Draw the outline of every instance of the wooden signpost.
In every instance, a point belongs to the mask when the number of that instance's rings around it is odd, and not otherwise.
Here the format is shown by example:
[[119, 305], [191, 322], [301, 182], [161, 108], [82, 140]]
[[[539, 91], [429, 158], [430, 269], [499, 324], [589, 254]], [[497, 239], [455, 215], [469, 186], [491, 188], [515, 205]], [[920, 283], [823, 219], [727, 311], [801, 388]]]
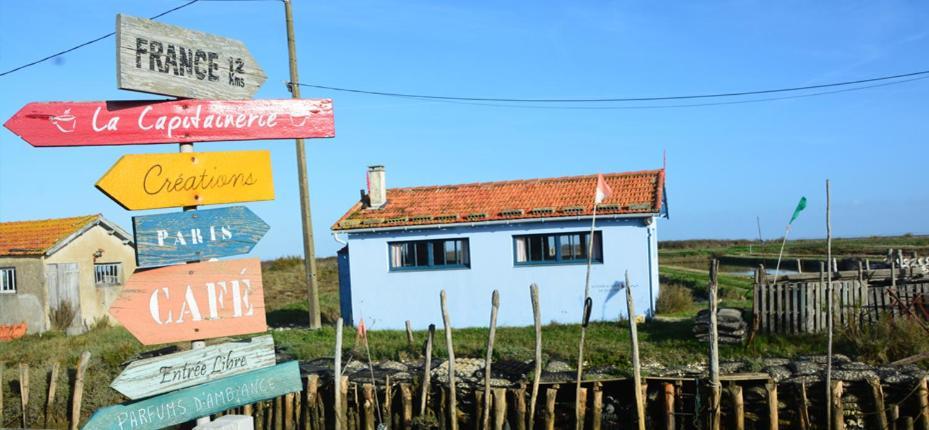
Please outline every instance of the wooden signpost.
[[172, 266], [137, 272], [130, 277], [119, 296], [110, 308], [110, 314], [122, 324], [141, 342], [146, 345], [264, 332], [267, 328], [265, 314], [260, 259], [241, 259]]
[[137, 267], [153, 267], [245, 254], [253, 248], [269, 229], [268, 225], [245, 206], [234, 206], [221, 208], [133, 217], [133, 222]]
[[149, 358], [133, 362], [111, 383], [111, 387], [131, 399], [138, 399], [189, 387], [275, 365], [274, 341], [271, 335], [264, 335], [247, 341], [225, 343], [177, 353]]
[[140, 18], [118, 14], [116, 29], [117, 55], [117, 86], [122, 89], [187, 98], [214, 99], [250, 99], [266, 80], [266, 75], [244, 45], [239, 41]]
[[242, 202], [274, 199], [274, 192], [269, 151], [237, 151], [231, 152], [179, 153], [126, 155], [119, 159], [96, 184], [97, 188], [128, 210], [134, 210]]
[[335, 133], [331, 99], [311, 100], [286, 99], [282, 100], [210, 100], [188, 99], [184, 100], [143, 101], [40, 102], [28, 103], [3, 125], [32, 145], [38, 147], [61, 146], [89, 146], [194, 142], [333, 137]]
[[132, 403], [105, 407], [97, 410], [83, 428], [87, 430], [106, 429], [135, 430], [154, 430], [172, 426], [240, 406], [283, 395], [289, 393], [302, 391], [298, 362], [294, 361], [285, 363], [218, 380]]

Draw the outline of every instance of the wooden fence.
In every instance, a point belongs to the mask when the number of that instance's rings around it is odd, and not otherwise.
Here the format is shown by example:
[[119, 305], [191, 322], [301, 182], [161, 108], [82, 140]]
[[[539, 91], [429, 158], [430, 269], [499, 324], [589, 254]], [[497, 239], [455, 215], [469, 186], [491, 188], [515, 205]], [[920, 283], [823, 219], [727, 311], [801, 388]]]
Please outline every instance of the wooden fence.
[[[929, 278], [912, 276], [905, 272], [899, 273], [892, 268], [872, 271], [837, 271], [833, 273], [832, 288], [833, 324], [837, 327], [875, 323], [883, 316], [896, 317], [908, 316], [929, 320]], [[828, 327], [829, 302], [826, 272], [812, 273], [800, 273], [780, 276], [775, 280], [764, 275], [763, 267], [756, 272], [753, 302], [753, 312], [758, 330], [769, 333], [791, 334], [824, 332]]]

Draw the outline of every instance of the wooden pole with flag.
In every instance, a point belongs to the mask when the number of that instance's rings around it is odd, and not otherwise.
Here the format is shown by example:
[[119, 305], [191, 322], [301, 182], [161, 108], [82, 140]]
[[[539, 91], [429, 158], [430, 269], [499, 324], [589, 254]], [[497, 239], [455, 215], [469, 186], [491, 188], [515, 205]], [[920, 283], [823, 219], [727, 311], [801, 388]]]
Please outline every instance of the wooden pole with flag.
[[779, 267], [782, 259], [783, 253], [786, 243], [787, 238], [791, 229], [792, 223], [796, 220], [800, 213], [806, 208], [807, 202], [806, 197], [801, 197], [791, 217], [791, 218], [786, 227], [784, 237], [782, 241], [782, 245], [780, 249], [772, 283], [776, 282], [779, 272]]
[[[357, 328], [356, 340], [356, 344], [360, 342], [363, 346], [366, 354], [371, 382], [376, 393], [376, 389], [377, 384], [373, 370], [373, 363], [370, 351], [366, 328], [363, 317], [362, 317]], [[378, 399], [376, 394], [374, 394], [375, 409], [377, 413], [378, 427], [379, 429], [383, 424], [383, 420], [381, 414], [381, 410]]]
[[[598, 174], [591, 220], [591, 229], [587, 242], [587, 262], [585, 282], [584, 297], [581, 330], [576, 378], [576, 399], [580, 399], [581, 383], [583, 363], [584, 346], [587, 326], [589, 322], [589, 318], [592, 305], [589, 295], [590, 277], [592, 263], [593, 245], [595, 233], [597, 206], [612, 194], [612, 190], [606, 182], [602, 174]], [[578, 401], [575, 405], [576, 428], [579, 430], [584, 427], [582, 409], [585, 407]]]

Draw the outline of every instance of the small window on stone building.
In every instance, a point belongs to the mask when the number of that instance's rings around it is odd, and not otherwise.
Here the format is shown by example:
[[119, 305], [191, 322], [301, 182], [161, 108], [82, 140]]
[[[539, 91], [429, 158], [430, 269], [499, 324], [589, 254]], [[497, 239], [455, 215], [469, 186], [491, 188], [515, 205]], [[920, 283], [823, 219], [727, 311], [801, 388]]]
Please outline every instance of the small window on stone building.
[[120, 285], [121, 283], [121, 273], [122, 275], [121, 263], [102, 263], [94, 265], [95, 275], [95, 282], [97, 286]]
[[15, 268], [11, 267], [4, 267], [0, 269], [0, 294], [16, 294], [16, 273]]

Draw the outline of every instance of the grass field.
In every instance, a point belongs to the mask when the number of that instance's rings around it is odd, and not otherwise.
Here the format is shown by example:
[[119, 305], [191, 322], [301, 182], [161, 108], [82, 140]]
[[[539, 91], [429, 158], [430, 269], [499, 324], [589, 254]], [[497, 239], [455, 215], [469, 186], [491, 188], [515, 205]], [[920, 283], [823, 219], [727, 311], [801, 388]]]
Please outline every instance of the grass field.
[[[158, 348], [142, 346], [122, 327], [99, 326], [82, 335], [69, 337], [57, 332], [27, 336], [16, 341], [0, 343], [0, 363], [6, 362], [3, 383], [18, 379], [17, 363], [29, 363], [33, 370], [30, 406], [39, 417], [47, 382], [46, 372], [53, 360], [73, 369], [81, 352], [90, 351], [93, 355], [85, 395], [85, 411], [125, 400], [107, 386], [121, 370], [123, 364], [141, 352]], [[705, 306], [707, 275], [705, 268], [712, 256], [739, 251], [745, 245], [732, 241], [690, 241], [662, 244], [660, 278], [661, 286], [676, 285], [689, 291], [694, 300], [690, 307], [669, 313], [672, 318], [651, 321], [638, 326], [643, 369], [655, 369], [657, 364], [670, 367], [705, 363], [706, 345], [692, 338], [690, 317]], [[332, 357], [335, 342], [332, 324], [338, 316], [338, 289], [335, 257], [318, 260], [323, 328], [317, 331], [307, 331], [306, 293], [302, 260], [294, 256], [263, 262], [263, 274], [268, 321], [277, 345], [283, 353], [299, 359]], [[835, 350], [864, 361], [885, 362], [929, 350], [929, 345], [920, 334], [904, 327], [884, 326], [869, 332], [838, 333]], [[758, 336], [751, 346], [721, 346], [720, 355], [722, 360], [744, 360], [755, 364], [767, 357], [789, 357], [825, 353], [826, 343], [823, 336]], [[585, 358], [587, 366], [612, 367], [614, 372], [621, 374], [629, 368], [629, 332], [626, 324], [614, 323], [592, 323], [588, 334]], [[558, 359], [572, 364], [576, 362], [579, 325], [550, 325], [543, 328], [543, 351], [545, 360]], [[532, 328], [498, 328], [494, 354], [497, 359], [530, 360], [533, 354], [534, 338]], [[370, 347], [375, 359], [417, 359], [420, 347], [409, 348], [403, 331], [370, 331]], [[901, 237], [897, 238], [847, 240], [837, 241], [846, 252], [874, 252], [879, 256], [889, 247], [908, 246], [915, 250], [929, 249], [929, 237]], [[751, 309], [751, 281], [748, 277], [719, 274], [721, 305]], [[482, 357], [488, 330], [476, 328], [454, 330], [455, 350], [458, 357]], [[18, 415], [18, 396], [7, 394], [4, 404], [6, 421]], [[811, 241], [795, 247], [792, 241], [787, 248], [814, 251], [822, 244]], [[354, 346], [355, 331], [349, 327], [344, 334], [345, 350]], [[436, 340], [434, 355], [440, 359], [446, 356], [444, 341]], [[62, 372], [59, 386], [70, 386], [68, 372]], [[425, 339], [425, 332], [415, 332], [417, 346]], [[691, 263], [685, 267], [676, 265], [682, 258]], [[181, 349], [189, 348], [189, 342], [175, 345]]]

